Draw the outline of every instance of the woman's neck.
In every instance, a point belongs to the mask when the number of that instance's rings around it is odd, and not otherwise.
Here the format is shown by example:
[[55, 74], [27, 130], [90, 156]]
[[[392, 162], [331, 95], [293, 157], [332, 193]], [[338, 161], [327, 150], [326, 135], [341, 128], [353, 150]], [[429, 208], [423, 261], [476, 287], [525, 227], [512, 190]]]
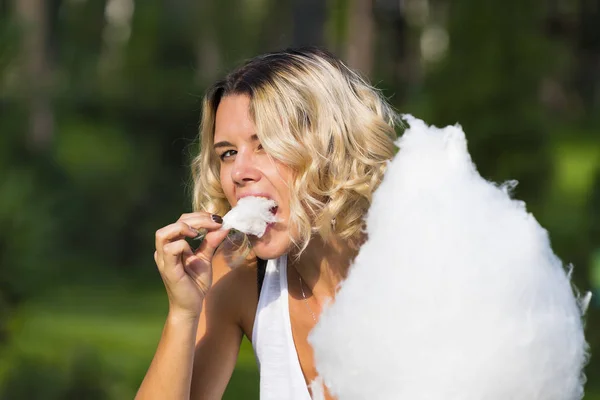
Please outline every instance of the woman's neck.
[[336, 239], [324, 243], [320, 238], [313, 238], [306, 249], [299, 258], [290, 255], [288, 262], [297, 272], [321, 304], [327, 298], [334, 298], [340, 283], [346, 278], [350, 264], [358, 252], [349, 246], [347, 241]]

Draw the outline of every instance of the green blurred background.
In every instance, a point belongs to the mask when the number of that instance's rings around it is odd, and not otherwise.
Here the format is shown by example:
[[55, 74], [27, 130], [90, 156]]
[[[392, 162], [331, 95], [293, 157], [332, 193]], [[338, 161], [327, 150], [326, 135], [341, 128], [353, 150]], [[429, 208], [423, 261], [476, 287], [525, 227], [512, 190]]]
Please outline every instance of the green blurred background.
[[[520, 180], [516, 193], [550, 233], [554, 249], [563, 260], [575, 264], [574, 280], [582, 290], [595, 290], [598, 294], [588, 314], [587, 335], [593, 351], [600, 351], [600, 65], [600, 0], [169, 0], [0, 0], [0, 399], [132, 399], [153, 355], [167, 310], [166, 296], [153, 260], [153, 232], [190, 210], [189, 159], [197, 150], [197, 130], [201, 98], [206, 86], [248, 57], [289, 46], [309, 44], [324, 45], [371, 78], [401, 112], [409, 112], [438, 125], [460, 122], [467, 133], [470, 150], [483, 176], [496, 181]], [[226, 399], [257, 399], [258, 378], [251, 348], [245, 341]], [[593, 356], [587, 370], [589, 399], [600, 399], [600, 362]]]

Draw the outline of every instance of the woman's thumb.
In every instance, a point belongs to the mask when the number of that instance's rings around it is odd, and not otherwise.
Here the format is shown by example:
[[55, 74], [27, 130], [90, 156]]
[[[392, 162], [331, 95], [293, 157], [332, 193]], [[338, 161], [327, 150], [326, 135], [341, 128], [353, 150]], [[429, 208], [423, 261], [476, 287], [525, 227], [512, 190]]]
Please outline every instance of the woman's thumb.
[[205, 260], [211, 260], [215, 252], [218, 247], [225, 239], [229, 233], [229, 229], [225, 230], [221, 230], [211, 231], [207, 233], [198, 249], [195, 251], [196, 255], [202, 255]]

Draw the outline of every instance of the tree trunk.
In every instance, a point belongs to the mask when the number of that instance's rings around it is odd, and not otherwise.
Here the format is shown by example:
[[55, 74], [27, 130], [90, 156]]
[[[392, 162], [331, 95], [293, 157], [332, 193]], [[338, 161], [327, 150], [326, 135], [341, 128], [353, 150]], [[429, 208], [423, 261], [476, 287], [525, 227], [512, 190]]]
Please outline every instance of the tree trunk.
[[[30, 129], [27, 133], [26, 141], [32, 150], [45, 149], [52, 138], [52, 113], [48, 101], [44, 102], [37, 96], [38, 88], [44, 88], [44, 83], [47, 77], [47, 55], [46, 50], [49, 43], [48, 31], [50, 27], [46, 18], [49, 10], [54, 10], [53, 6], [60, 0], [51, 0], [48, 6], [45, 1], [0, 0], [0, 24], [9, 21], [16, 14], [22, 24], [22, 35], [19, 39], [20, 53], [20, 82], [29, 112]], [[13, 283], [10, 268], [0, 272], [0, 345], [7, 343], [10, 337], [10, 325], [12, 313], [22, 301], [22, 295]], [[0, 243], [0, 254], [4, 254], [10, 247], [10, 243]], [[46, 129], [49, 125], [50, 129]]]
[[346, 48], [346, 60], [351, 67], [360, 71], [364, 76], [368, 77], [372, 74], [374, 51], [374, 31], [373, 0], [352, 0], [350, 6], [348, 30], [348, 38]]
[[268, 0], [266, 3], [267, 11], [263, 22], [261, 25], [257, 40], [260, 51], [270, 51], [279, 50], [290, 45], [289, 36], [291, 33], [290, 27], [293, 26], [291, 5], [289, 1], [273, 0]]
[[324, 46], [324, 29], [327, 11], [326, 8], [326, 1], [322, 0], [293, 0], [293, 24], [292, 45], [296, 47], [301, 46]]
[[23, 27], [23, 34], [21, 44], [21, 50], [23, 70], [22, 80], [29, 110], [29, 122], [28, 143], [33, 150], [40, 151], [47, 149], [53, 140], [54, 118], [50, 96], [50, 82], [51, 68], [48, 53], [49, 11], [48, 2], [36, 0], [16, 0], [16, 11]]
[[217, 34], [218, 34], [216, 24], [218, 23], [213, 1], [202, 1], [197, 4], [200, 30], [198, 38], [197, 49], [197, 73], [196, 80], [202, 85], [207, 84], [215, 80], [219, 75], [222, 62], [219, 50]]
[[581, 0], [580, 5], [580, 13], [579, 36], [578, 40], [579, 56], [578, 58], [579, 66], [577, 73], [577, 86], [586, 111], [590, 116], [595, 114], [596, 110], [600, 104], [600, 28], [598, 22], [600, 19], [600, 0]]

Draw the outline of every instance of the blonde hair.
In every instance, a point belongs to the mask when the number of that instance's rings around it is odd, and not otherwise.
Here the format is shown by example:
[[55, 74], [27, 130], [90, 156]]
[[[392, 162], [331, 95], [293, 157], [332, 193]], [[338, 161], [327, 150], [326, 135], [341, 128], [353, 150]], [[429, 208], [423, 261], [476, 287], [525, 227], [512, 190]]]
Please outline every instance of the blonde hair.
[[256, 133], [265, 151], [276, 160], [292, 168], [295, 178], [290, 184], [290, 223], [299, 237], [293, 239], [301, 254], [314, 234], [319, 234], [326, 243], [334, 234], [351, 241], [358, 240], [363, 229], [363, 218], [370, 205], [373, 193], [381, 181], [388, 161], [394, 156], [395, 127], [400, 119], [380, 93], [333, 55], [315, 48], [304, 48], [266, 54], [250, 60], [209, 89], [203, 101], [200, 134], [201, 152], [193, 161], [192, 166], [194, 211], [202, 210], [222, 215], [231, 209], [220, 184], [220, 161], [213, 149], [216, 110], [222, 97], [230, 95], [247, 95], [250, 99], [250, 115], [256, 127]]

